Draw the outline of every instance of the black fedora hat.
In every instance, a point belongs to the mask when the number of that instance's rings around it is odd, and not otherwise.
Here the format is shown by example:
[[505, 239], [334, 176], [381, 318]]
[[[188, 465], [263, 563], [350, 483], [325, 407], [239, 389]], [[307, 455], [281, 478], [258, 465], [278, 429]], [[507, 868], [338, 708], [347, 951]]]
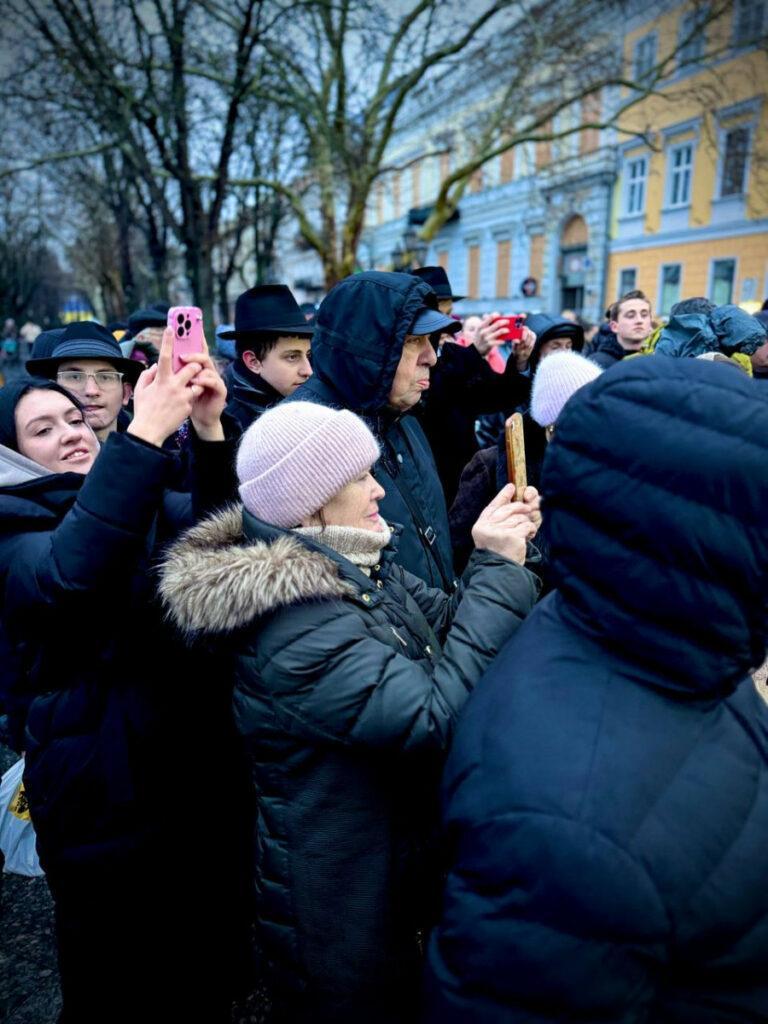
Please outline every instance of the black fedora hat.
[[466, 296], [453, 294], [447, 274], [443, 267], [439, 266], [427, 266], [425, 267], [417, 268], [411, 271], [412, 275], [418, 277], [430, 286], [440, 300], [450, 299], [458, 302]]
[[240, 339], [257, 334], [272, 334], [290, 336], [311, 337], [314, 329], [307, 321], [289, 288], [285, 284], [255, 286], [239, 296], [236, 302], [234, 330], [221, 332], [220, 337], [227, 339]]
[[116, 369], [124, 374], [127, 383], [135, 384], [144, 367], [139, 361], [124, 358], [120, 346], [111, 333], [103, 326], [93, 321], [79, 321], [71, 324], [64, 329], [49, 357], [29, 360], [26, 365], [27, 372], [33, 375], [55, 378], [60, 362], [76, 359], [99, 359], [109, 361]]

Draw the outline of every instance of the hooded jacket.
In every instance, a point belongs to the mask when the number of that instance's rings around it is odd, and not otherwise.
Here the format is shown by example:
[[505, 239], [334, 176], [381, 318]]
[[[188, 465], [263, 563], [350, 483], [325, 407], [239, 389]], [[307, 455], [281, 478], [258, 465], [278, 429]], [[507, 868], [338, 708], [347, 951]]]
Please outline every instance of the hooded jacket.
[[388, 408], [388, 398], [406, 338], [418, 312], [426, 306], [436, 308], [436, 297], [428, 285], [410, 274], [366, 272], [353, 275], [335, 286], [320, 306], [312, 344], [313, 376], [284, 401], [311, 401], [337, 408], [346, 408], [365, 418], [381, 445], [382, 455], [373, 472], [387, 495], [378, 503], [385, 520], [403, 524], [398, 557], [403, 567], [429, 584], [451, 591], [455, 583], [446, 504], [430, 446], [420, 424], [412, 414], [398, 415]]
[[766, 331], [758, 319], [733, 304], [715, 307], [710, 313], [691, 313], [672, 316], [669, 321], [662, 329], [655, 347], [655, 354], [679, 357], [695, 357], [708, 352], [720, 351], [730, 356], [737, 352], [749, 357], [766, 341]]
[[768, 410], [755, 382], [712, 364], [660, 357], [630, 361], [581, 390], [566, 406], [544, 463], [543, 506], [557, 591], [541, 602], [478, 686], [459, 727], [445, 777], [447, 839], [451, 860], [443, 918], [430, 943], [429, 1020], [442, 1024], [587, 1021], [699, 1024], [763, 1021], [768, 1005], [768, 887], [765, 883], [765, 831], [768, 818], [768, 710], [747, 673], [765, 658], [768, 559], [766, 447]]
[[262, 939], [280, 989], [290, 994], [292, 1022], [399, 1022], [417, 1013], [419, 966], [417, 932], [429, 919], [437, 870], [428, 855], [435, 825], [439, 771], [459, 713], [477, 678], [532, 607], [537, 591], [536, 579], [524, 568], [488, 551], [476, 552], [457, 592], [450, 598], [394, 564], [394, 547], [386, 548], [369, 576], [327, 546], [266, 524], [235, 507], [190, 530], [171, 550], [163, 568], [161, 591], [175, 624], [201, 644], [214, 643], [234, 657], [236, 717], [249, 752], [258, 799], [255, 877]]

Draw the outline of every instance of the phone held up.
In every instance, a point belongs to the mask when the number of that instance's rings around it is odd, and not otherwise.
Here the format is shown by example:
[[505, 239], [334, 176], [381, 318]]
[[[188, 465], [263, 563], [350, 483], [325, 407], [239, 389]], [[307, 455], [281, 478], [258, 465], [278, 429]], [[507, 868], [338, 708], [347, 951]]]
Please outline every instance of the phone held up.
[[515, 500], [522, 501], [524, 492], [527, 486], [527, 472], [523, 426], [523, 419], [521, 413], [515, 413], [510, 417], [505, 426], [505, 436], [507, 463], [508, 481], [515, 484]]
[[525, 317], [517, 315], [502, 317], [496, 317], [493, 323], [505, 323], [507, 327], [507, 333], [500, 339], [503, 341], [520, 341], [523, 336], [523, 329], [525, 325]]
[[184, 365], [180, 358], [181, 354], [194, 353], [200, 353], [204, 351], [203, 316], [200, 308], [192, 306], [179, 306], [170, 308], [167, 315], [167, 324], [174, 332], [172, 359], [173, 372], [177, 373]]

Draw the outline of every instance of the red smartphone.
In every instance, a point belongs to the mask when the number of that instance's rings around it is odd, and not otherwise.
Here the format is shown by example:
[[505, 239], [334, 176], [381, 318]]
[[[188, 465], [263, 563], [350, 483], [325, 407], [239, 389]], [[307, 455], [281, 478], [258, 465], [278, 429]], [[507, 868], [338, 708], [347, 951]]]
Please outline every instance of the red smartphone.
[[518, 341], [522, 339], [525, 320], [523, 316], [516, 315], [505, 317], [497, 317], [494, 322], [504, 322], [507, 326], [507, 333], [503, 336], [501, 340], [506, 341]]
[[180, 355], [188, 353], [199, 353], [204, 351], [203, 315], [201, 309], [197, 307], [182, 307], [170, 307], [167, 316], [167, 324], [174, 332], [172, 363], [174, 373], [178, 372], [184, 364], [180, 359]]

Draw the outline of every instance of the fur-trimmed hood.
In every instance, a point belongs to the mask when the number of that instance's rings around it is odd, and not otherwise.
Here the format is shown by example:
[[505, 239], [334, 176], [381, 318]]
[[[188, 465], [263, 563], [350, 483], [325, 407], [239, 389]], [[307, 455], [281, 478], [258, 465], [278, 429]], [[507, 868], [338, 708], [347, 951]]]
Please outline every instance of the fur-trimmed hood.
[[189, 530], [170, 548], [161, 569], [159, 591], [171, 619], [178, 628], [188, 634], [205, 633], [214, 634], [234, 631], [276, 608], [318, 598], [339, 598], [356, 594], [356, 587], [341, 578], [339, 567], [335, 561], [286, 532], [272, 541], [249, 541], [244, 534], [242, 507], [232, 506], [213, 515]]

